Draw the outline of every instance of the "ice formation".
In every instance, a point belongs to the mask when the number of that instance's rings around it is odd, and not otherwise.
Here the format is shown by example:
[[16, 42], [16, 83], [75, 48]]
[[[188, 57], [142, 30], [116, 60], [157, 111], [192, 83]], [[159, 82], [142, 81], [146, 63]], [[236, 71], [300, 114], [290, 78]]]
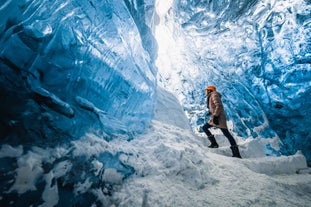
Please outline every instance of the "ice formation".
[[[294, 155], [298, 151], [299, 164], [303, 163], [303, 155], [311, 163], [310, 120], [311, 108], [311, 80], [311, 2], [307, 0], [237, 0], [213, 0], [209, 1], [193, 0], [134, 0], [130, 1], [96, 0], [83, 1], [75, 0], [23, 0], [17, 1], [5, 0], [0, 3], [0, 138], [1, 190], [0, 201], [5, 204], [13, 202], [15, 206], [29, 205], [93, 205], [95, 199], [97, 203], [109, 203], [109, 197], [124, 180], [136, 173], [144, 175], [131, 160], [140, 156], [135, 149], [125, 152], [126, 144], [137, 138], [141, 139], [153, 120], [158, 118], [155, 114], [170, 115], [158, 125], [166, 123], [188, 130], [188, 126], [178, 113], [165, 113], [176, 108], [164, 107], [174, 99], [168, 95], [159, 109], [154, 107], [163, 94], [157, 91], [160, 86], [171, 92], [180, 102], [186, 114], [193, 131], [197, 134], [205, 119], [204, 89], [206, 85], [215, 85], [222, 95], [232, 133], [246, 142], [255, 143], [259, 140], [274, 140], [258, 151], [271, 155]], [[158, 148], [166, 153], [172, 148], [162, 145]], [[30, 198], [41, 194], [41, 199], [34, 201]], [[256, 170], [251, 161], [247, 166]], [[113, 142], [125, 145], [118, 147]], [[165, 165], [174, 165], [168, 160]], [[183, 136], [173, 127], [175, 133]], [[165, 155], [155, 153], [164, 159]]]
[[[234, 123], [233, 130], [241, 136], [266, 138], [277, 137], [281, 140], [281, 152], [285, 154], [292, 154], [301, 149], [310, 161], [310, 120], [307, 114], [311, 114], [311, 110], [309, 98], [311, 93], [310, 86], [311, 69], [310, 48], [310, 12], [311, 6], [309, 1], [243, 1], [191, 1], [181, 0], [158, 3], [159, 14], [160, 23], [155, 32], [156, 37], [159, 43], [159, 57], [157, 61], [159, 83], [174, 93], [182, 103], [193, 126], [201, 125], [204, 120], [204, 88], [208, 85], [216, 85], [223, 96], [229, 119]], [[164, 32], [170, 35], [163, 36]]]
[[[0, 24], [1, 40], [1, 91], [4, 98], [1, 104], [1, 135], [9, 137], [7, 141], [13, 144], [27, 142], [56, 142], [75, 139], [89, 132], [103, 135], [108, 139], [118, 134], [132, 135], [143, 132], [152, 117], [152, 111], [154, 102], [155, 72], [153, 62], [156, 45], [151, 34], [147, 30], [139, 31], [145, 23], [135, 19], [129, 11], [131, 4], [104, 1], [43, 1], [6, 1], [2, 3]], [[143, 46], [148, 47], [150, 52], [144, 51]], [[142, 33], [150, 36], [145, 37]]]

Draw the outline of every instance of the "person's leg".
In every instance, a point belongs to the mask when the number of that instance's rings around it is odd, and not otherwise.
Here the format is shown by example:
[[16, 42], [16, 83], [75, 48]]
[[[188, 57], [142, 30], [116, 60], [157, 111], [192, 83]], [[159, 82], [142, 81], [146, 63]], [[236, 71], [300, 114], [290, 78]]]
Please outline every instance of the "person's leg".
[[222, 133], [224, 134], [230, 143], [231, 146], [237, 145], [236, 141], [235, 140], [231, 134], [230, 133], [228, 129], [223, 129], [221, 128]]
[[213, 134], [209, 131], [209, 127], [210, 128], [213, 126], [207, 123], [202, 127], [202, 128], [204, 132], [205, 132], [208, 137], [208, 138], [211, 143], [212, 144], [207, 147], [212, 148], [217, 148], [219, 147], [215, 139], [214, 135], [211, 135]]
[[232, 155], [233, 153], [232, 157], [236, 157], [241, 158], [240, 152], [239, 151], [238, 146], [235, 140], [231, 134], [230, 133], [228, 129], [221, 129], [221, 130], [225, 136], [226, 136], [229, 141], [231, 146], [230, 148], [232, 151]]
[[205, 132], [208, 137], [211, 136], [212, 136], [212, 134], [209, 130], [209, 128], [213, 127], [209, 124], [207, 123], [205, 124], [204, 125], [202, 128], [204, 132]]

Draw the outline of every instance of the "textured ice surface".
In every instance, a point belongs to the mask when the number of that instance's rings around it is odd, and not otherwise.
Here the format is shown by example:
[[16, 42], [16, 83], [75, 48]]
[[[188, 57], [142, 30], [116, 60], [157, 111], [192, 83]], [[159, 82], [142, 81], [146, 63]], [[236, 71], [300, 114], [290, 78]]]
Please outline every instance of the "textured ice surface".
[[[143, 14], [132, 16], [131, 12], [138, 10], [130, 2], [100, 1], [54, 1], [42, 0], [40, 1], [3, 1], [0, 6], [0, 40], [1, 47], [0, 56], [1, 78], [1, 135], [8, 137], [7, 141], [13, 143], [19, 143], [31, 141], [47, 143], [76, 139], [88, 132], [92, 132], [110, 139], [119, 134], [129, 135], [143, 132], [152, 117], [154, 98], [155, 76], [155, 70], [152, 63], [155, 57], [156, 45], [145, 21], [137, 18], [144, 18]], [[148, 48], [147, 52], [143, 47]]]
[[[309, 99], [311, 91], [311, 65], [310, 34], [311, 28], [310, 1], [299, 0], [275, 1], [242, 0], [236, 1], [211, 1], [182, 0], [169, 3], [162, 3], [162, 14], [159, 10], [160, 23], [156, 31], [156, 36], [159, 41], [159, 57], [157, 63], [159, 70], [160, 83], [177, 95], [188, 113], [191, 123], [195, 127], [203, 123], [205, 110], [204, 89], [207, 85], [216, 85], [223, 98], [229, 120], [233, 121], [233, 131], [244, 137], [258, 137], [262, 138], [279, 137], [283, 143], [281, 151], [286, 154], [293, 154], [300, 148], [310, 161], [311, 155], [311, 135], [310, 126], [311, 103]], [[170, 35], [165, 36], [161, 35], [164, 31]]]
[[[281, 151], [269, 145], [270, 154], [293, 154], [300, 149], [310, 162], [310, 115], [311, 28], [310, 1], [296, 0], [279, 1], [263, 0], [216, 1], [180, 0], [157, 1], [69, 0], [58, 1], [42, 0], [5, 0], [0, 3], [0, 138], [1, 143], [0, 158], [0, 178], [1, 202], [7, 205], [13, 200], [16, 206], [54, 205], [58, 203], [64, 206], [80, 205], [89, 206], [108, 202], [112, 193], [118, 190], [124, 179], [134, 174], [140, 163], [127, 164], [130, 159], [148, 161], [134, 149], [134, 155], [121, 150], [130, 146], [127, 141], [144, 132], [153, 116], [155, 100], [163, 95], [162, 91], [157, 97], [155, 90], [158, 83], [173, 92], [182, 104], [194, 129], [203, 124], [205, 110], [204, 89], [207, 84], [214, 84], [222, 94], [229, 121], [235, 136], [258, 140], [265, 138], [282, 141]], [[166, 105], [175, 102], [174, 98], [166, 95], [155, 112], [165, 117], [159, 125], [175, 125], [184, 129], [188, 126], [180, 114], [168, 113]], [[167, 163], [166, 152], [175, 144], [169, 140], [170, 146], [160, 145], [159, 157], [163, 159], [166, 167], [180, 162], [171, 162], [184, 153], [172, 153]], [[187, 145], [187, 139], [182, 132], [172, 127], [165, 130], [174, 130], [181, 145]], [[163, 134], [159, 126], [151, 141], [169, 137], [169, 133]], [[249, 167], [259, 172], [261, 168], [251, 162]], [[191, 170], [181, 176], [191, 179]], [[144, 137], [140, 135], [141, 147], [145, 147]]]

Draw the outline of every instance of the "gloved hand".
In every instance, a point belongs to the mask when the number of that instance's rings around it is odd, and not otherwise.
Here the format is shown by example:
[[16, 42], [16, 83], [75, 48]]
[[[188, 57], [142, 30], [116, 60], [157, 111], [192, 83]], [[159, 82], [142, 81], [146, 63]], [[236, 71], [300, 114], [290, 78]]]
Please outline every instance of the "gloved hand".
[[219, 124], [219, 117], [218, 116], [214, 116], [213, 119], [213, 123], [217, 125]]

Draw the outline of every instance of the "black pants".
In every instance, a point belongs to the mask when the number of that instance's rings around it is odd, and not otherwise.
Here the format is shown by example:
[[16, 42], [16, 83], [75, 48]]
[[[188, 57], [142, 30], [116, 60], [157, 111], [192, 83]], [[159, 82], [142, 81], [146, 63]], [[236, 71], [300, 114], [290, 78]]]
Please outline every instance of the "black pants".
[[[219, 128], [226, 137], [230, 143], [231, 146], [237, 145], [236, 141], [235, 140], [231, 134], [230, 133], [228, 129]], [[209, 128], [213, 127], [213, 126], [207, 123], [202, 127], [204, 132], [205, 132], [207, 136], [211, 136], [212, 134], [209, 130]]]

